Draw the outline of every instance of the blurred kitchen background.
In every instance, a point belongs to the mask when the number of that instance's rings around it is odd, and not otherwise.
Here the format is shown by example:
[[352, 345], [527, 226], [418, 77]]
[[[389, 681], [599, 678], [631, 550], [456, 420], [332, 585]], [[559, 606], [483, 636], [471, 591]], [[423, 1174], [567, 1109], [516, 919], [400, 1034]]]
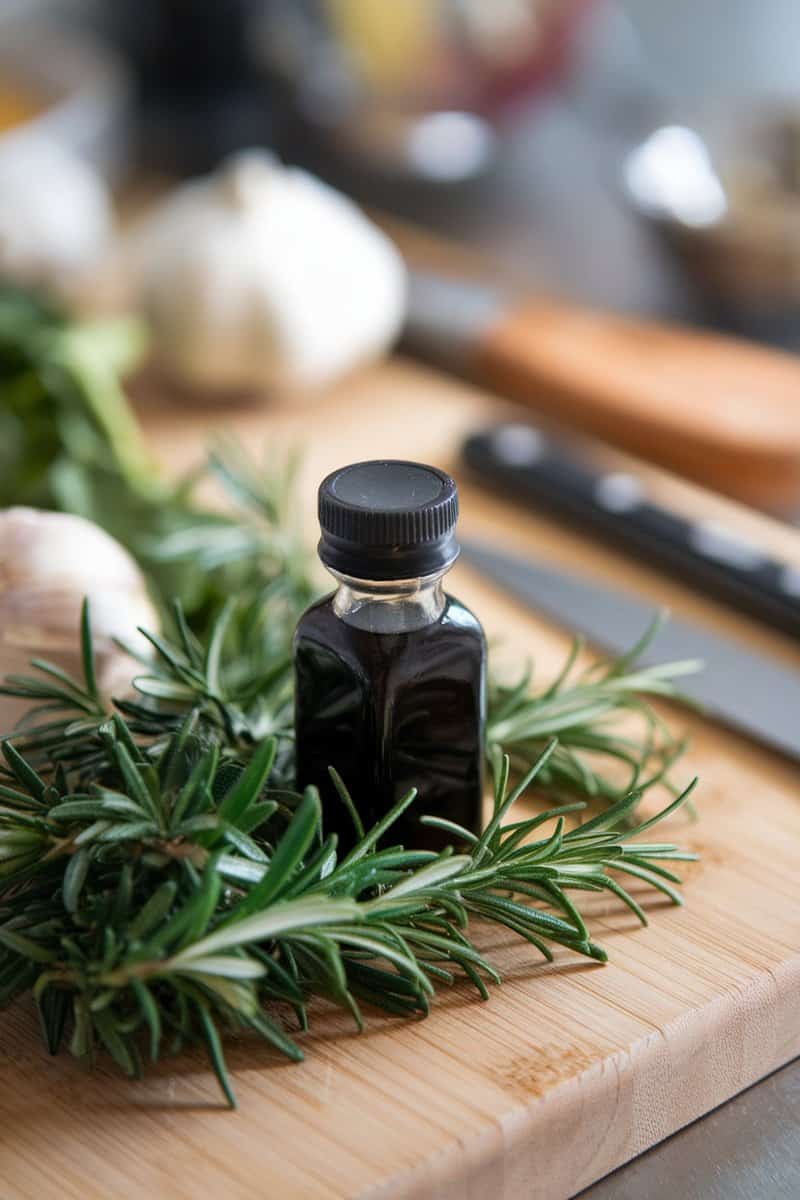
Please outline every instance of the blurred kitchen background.
[[146, 170], [175, 175], [208, 170], [233, 149], [258, 144], [272, 147], [290, 162], [302, 163], [361, 200], [477, 243], [525, 283], [599, 306], [706, 322], [793, 346], [800, 338], [800, 204], [795, 203], [800, 187], [800, 8], [790, 0], [672, 0], [491, 0], [166, 0], [64, 1], [0, 0], [0, 127], [7, 137], [24, 122], [42, 124], [97, 160], [119, 185]]
[[[461, 244], [490, 270], [535, 294], [730, 332], [793, 351], [800, 345], [800, 8], [793, 0], [671, 0], [355, 0], [60, 0], [0, 0], [0, 269], [9, 263], [21, 212], [61, 206], [60, 183], [40, 187], [33, 167], [25, 185], [14, 160], [43, 138], [99, 168], [124, 215], [132, 197], [159, 195], [185, 178], [209, 173], [237, 149], [262, 147], [318, 175], [374, 214], [387, 214]], [[65, 203], [54, 241], [67, 242], [77, 227]], [[37, 257], [23, 245], [21, 261]]]

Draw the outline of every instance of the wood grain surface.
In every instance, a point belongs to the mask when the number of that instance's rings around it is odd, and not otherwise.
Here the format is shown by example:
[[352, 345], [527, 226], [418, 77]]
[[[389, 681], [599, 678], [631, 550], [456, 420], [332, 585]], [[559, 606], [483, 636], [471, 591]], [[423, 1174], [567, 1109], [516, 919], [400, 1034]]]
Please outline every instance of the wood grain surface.
[[[574, 1193], [800, 1052], [800, 767], [676, 708], [669, 717], [693, 728], [695, 742], [681, 773], [701, 775], [698, 822], [678, 814], [663, 833], [700, 851], [703, 859], [686, 870], [685, 909], [647, 901], [652, 926], [644, 931], [618, 904], [604, 900], [591, 909], [594, 934], [610, 951], [609, 965], [586, 964], [565, 952], [544, 966], [526, 944], [489, 930], [482, 941], [506, 979], [484, 1004], [460, 986], [441, 996], [428, 1020], [405, 1024], [375, 1016], [362, 1036], [326, 1007], [319, 1010], [302, 1065], [288, 1065], [271, 1051], [243, 1039], [228, 1050], [241, 1110], [232, 1114], [220, 1104], [215, 1082], [200, 1053], [166, 1061], [142, 1082], [130, 1084], [104, 1065], [89, 1076], [69, 1057], [47, 1058], [28, 1004], [0, 1016], [0, 1195], [4, 1198], [216, 1197], [282, 1200], [484, 1200], [558, 1200]], [[331, 394], [225, 409], [174, 407], [153, 387], [140, 409], [158, 454], [173, 468], [190, 464], [213, 429], [237, 432], [252, 446], [305, 445], [302, 491], [311, 538], [316, 483], [327, 470], [348, 460], [383, 455], [415, 457], [452, 468], [459, 437], [500, 412], [480, 393], [398, 360], [348, 380]], [[800, 648], [617, 554], [463, 486], [462, 527], [648, 596], [800, 668]], [[511, 665], [532, 654], [544, 676], [557, 669], [569, 636], [506, 598], [463, 566], [455, 567], [451, 588], [477, 611]], [[652, 489], [685, 509], [727, 515], [772, 550], [800, 564], [800, 537], [786, 528], [651, 472]]]

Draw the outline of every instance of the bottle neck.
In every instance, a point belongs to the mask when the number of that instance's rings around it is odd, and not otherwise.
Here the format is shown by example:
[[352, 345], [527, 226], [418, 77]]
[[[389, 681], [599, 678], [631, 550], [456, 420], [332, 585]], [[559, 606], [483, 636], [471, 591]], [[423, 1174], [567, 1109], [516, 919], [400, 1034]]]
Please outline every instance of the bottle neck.
[[382, 634], [407, 633], [434, 623], [442, 616], [446, 602], [442, 581], [447, 571], [443, 570], [435, 574], [415, 579], [388, 581], [372, 581], [356, 579], [332, 571], [339, 584], [332, 601], [334, 613], [347, 624], [371, 633]]

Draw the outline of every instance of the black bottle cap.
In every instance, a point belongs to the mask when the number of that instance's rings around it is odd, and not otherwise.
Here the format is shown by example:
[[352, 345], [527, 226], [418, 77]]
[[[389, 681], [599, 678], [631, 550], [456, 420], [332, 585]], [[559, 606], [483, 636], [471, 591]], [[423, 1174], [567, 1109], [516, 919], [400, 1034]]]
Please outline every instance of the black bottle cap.
[[322, 562], [336, 572], [356, 578], [378, 580], [410, 579], [435, 573], [449, 566], [458, 555], [455, 527], [458, 515], [457, 485], [450, 476], [434, 467], [403, 460], [376, 460], [349, 465], [334, 471], [323, 480], [319, 490], [319, 518], [322, 535], [318, 549]]

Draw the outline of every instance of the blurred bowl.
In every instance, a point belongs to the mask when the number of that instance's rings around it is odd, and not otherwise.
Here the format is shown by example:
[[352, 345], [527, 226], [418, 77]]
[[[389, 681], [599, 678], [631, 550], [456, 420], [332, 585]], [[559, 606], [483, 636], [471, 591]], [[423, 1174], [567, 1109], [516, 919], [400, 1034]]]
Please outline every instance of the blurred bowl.
[[800, 108], [762, 108], [742, 114], [730, 109], [722, 116], [701, 118], [687, 125], [666, 125], [656, 130], [628, 156], [624, 165], [624, 183], [631, 203], [665, 238], [699, 292], [725, 322], [737, 328], [781, 343], [800, 344]]
[[131, 87], [126, 69], [111, 49], [87, 36], [64, 32], [42, 21], [16, 19], [0, 19], [0, 147], [4, 148], [36, 138], [53, 140], [92, 163], [113, 181], [121, 175], [129, 159], [129, 123]]
[[486, 176], [495, 161], [497, 125], [501, 115], [526, 96], [548, 90], [560, 81], [570, 64], [575, 29], [591, 0], [513, 0], [509, 3], [485, 3], [474, 0], [404, 0], [400, 3], [377, 3], [373, 0], [274, 0], [261, 8], [252, 37], [254, 61], [281, 91], [283, 106], [291, 115], [295, 126], [292, 135], [299, 147], [342, 165], [354, 175], [388, 181], [391, 185], [418, 184], [443, 191]]

